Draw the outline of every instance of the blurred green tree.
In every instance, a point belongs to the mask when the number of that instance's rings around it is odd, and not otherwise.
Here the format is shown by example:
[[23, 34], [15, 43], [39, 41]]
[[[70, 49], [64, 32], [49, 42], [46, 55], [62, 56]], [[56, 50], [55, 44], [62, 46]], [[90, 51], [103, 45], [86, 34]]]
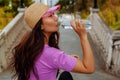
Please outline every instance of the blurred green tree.
[[59, 0], [57, 4], [56, 5], [60, 4], [62, 7], [61, 11], [59, 12], [62, 13], [70, 13], [74, 11], [74, 5], [73, 7], [74, 3], [74, 0]]
[[[14, 17], [18, 14], [18, 10], [17, 10], [20, 6], [20, 0], [0, 0], [0, 29], [3, 29]], [[25, 0], [24, 3], [25, 8], [26, 7], [30, 5], [32, 2], [32, 0]]]
[[7, 5], [8, 5], [9, 1], [10, 0], [0, 0], [0, 5], [1, 7]]

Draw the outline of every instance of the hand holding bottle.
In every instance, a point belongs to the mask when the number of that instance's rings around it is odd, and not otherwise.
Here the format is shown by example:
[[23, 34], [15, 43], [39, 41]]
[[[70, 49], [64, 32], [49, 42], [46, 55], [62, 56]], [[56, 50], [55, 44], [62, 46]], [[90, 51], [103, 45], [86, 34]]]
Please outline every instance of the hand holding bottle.
[[71, 20], [70, 23], [75, 32], [79, 35], [81, 39], [86, 38], [87, 38], [87, 33], [84, 22], [79, 19], [74, 20], [76, 21]]

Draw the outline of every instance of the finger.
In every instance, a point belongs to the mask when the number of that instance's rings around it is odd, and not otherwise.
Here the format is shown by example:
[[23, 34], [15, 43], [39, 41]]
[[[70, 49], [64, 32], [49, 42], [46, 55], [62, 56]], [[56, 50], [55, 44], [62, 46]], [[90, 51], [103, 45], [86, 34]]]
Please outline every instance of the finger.
[[81, 20], [79, 18], [79, 21], [78, 26], [81, 27]]
[[79, 56], [75, 54], [71, 55], [76, 58], [79, 58]]
[[79, 21], [79, 26], [82, 28], [84, 28], [84, 21], [82, 20]]
[[76, 28], [77, 28], [81, 27], [79, 26], [79, 22], [80, 21], [76, 20]]
[[77, 28], [76, 27], [75, 23], [73, 23], [75, 22], [71, 20], [70, 23], [73, 29]]
[[84, 21], [81, 21], [81, 25], [84, 29], [85, 28], [85, 24]]

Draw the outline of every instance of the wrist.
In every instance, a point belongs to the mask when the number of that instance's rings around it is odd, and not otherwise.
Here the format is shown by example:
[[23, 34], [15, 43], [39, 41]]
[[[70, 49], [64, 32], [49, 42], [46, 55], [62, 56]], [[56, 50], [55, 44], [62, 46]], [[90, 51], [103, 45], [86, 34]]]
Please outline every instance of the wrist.
[[80, 40], [83, 41], [88, 40], [87, 36], [83, 36], [85, 37], [80, 37]]

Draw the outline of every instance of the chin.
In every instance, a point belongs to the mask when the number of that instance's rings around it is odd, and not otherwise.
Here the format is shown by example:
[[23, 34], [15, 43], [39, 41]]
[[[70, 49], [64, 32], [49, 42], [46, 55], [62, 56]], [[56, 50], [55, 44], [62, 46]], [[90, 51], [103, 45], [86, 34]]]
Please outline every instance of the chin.
[[59, 27], [57, 25], [55, 31], [58, 31], [59, 29]]

